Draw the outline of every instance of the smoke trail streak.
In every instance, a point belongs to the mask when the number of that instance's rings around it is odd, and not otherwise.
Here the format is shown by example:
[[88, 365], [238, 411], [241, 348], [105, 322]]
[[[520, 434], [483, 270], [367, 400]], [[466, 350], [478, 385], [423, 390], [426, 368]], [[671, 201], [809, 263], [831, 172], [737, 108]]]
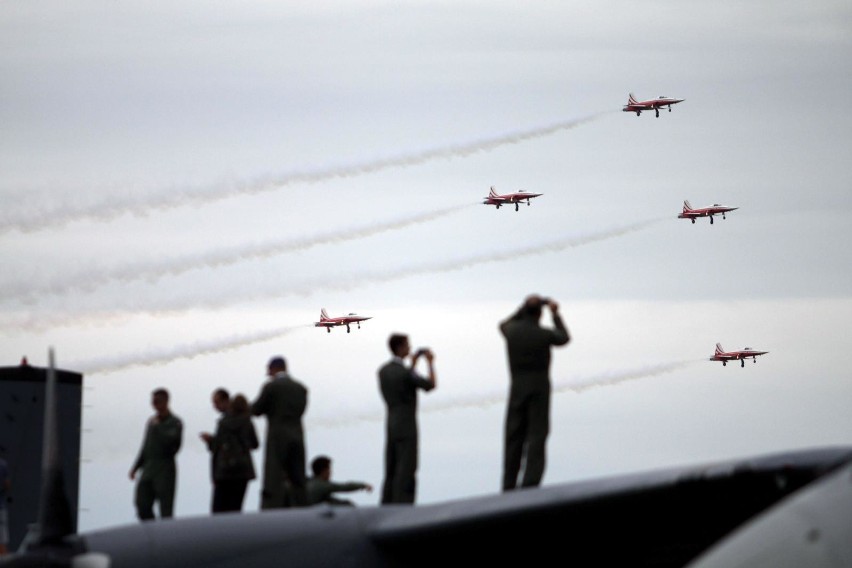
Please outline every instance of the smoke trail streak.
[[106, 270], [89, 269], [75, 274], [64, 273], [41, 283], [35, 283], [30, 280], [18, 282], [0, 283], [0, 296], [4, 299], [18, 299], [25, 303], [31, 302], [37, 297], [43, 295], [63, 295], [73, 291], [89, 293], [112, 282], [129, 282], [143, 280], [153, 284], [160, 278], [166, 276], [176, 276], [189, 271], [202, 268], [218, 268], [249, 260], [263, 259], [288, 253], [304, 251], [313, 247], [369, 237], [388, 231], [397, 230], [438, 219], [479, 203], [470, 203], [427, 212], [381, 223], [337, 231], [299, 239], [291, 239], [248, 244], [223, 250], [210, 251], [168, 259], [126, 265]]
[[[645, 229], [669, 218], [661, 217], [586, 235], [563, 237], [549, 242], [513, 249], [505, 249], [501, 251], [386, 271], [351, 275], [335, 274], [301, 286], [282, 287], [275, 281], [269, 288], [249, 291], [245, 288], [231, 291], [221, 297], [205, 299], [193, 296], [154, 307], [137, 308], [133, 310], [137, 315], [171, 316], [200, 307], [218, 309], [241, 302], [275, 299], [290, 296], [310, 296], [320, 291], [347, 291], [378, 283], [384, 283], [419, 275], [457, 271], [484, 264], [512, 261], [522, 257], [558, 252], [629, 234]], [[47, 326], [78, 325], [118, 317], [128, 311], [119, 309], [80, 315], [69, 314], [63, 318], [53, 317], [49, 320], [44, 317], [31, 316], [22, 320], [6, 322], [2, 327], [33, 331], [43, 329]]]
[[617, 385], [625, 382], [667, 374], [704, 361], [704, 359], [689, 359], [623, 371], [609, 371], [579, 382], [561, 383], [554, 386], [553, 393], [569, 392], [581, 393], [594, 388]]
[[406, 278], [417, 275], [456, 271], [484, 264], [499, 263], [518, 259], [524, 257], [558, 252], [605, 240], [622, 236], [642, 230], [660, 222], [667, 218], [658, 218], [600, 232], [581, 236], [564, 237], [545, 243], [491, 253], [471, 256], [464, 258], [432, 263], [372, 274], [361, 275], [361, 282], [352, 283], [341, 280], [337, 282], [328, 282], [328, 289], [344, 290], [365, 285], [366, 281], [377, 283], [391, 281]]
[[[595, 388], [615, 386], [625, 382], [654, 377], [673, 372], [704, 360], [683, 360], [673, 362], [618, 371], [607, 372], [578, 381], [562, 382], [553, 385], [552, 390], [553, 394], [569, 392], [580, 393]], [[484, 409], [494, 405], [506, 403], [508, 395], [506, 391], [481, 394], [472, 394], [465, 397], [461, 397], [435, 404], [430, 400], [430, 405], [425, 405], [420, 409], [420, 413], [429, 413], [451, 411], [469, 408], [477, 408]], [[326, 427], [340, 427], [359, 422], [372, 422], [384, 420], [384, 412], [370, 412], [361, 414], [331, 418], [321, 418], [311, 421], [311, 426]]]
[[151, 350], [112, 357], [72, 363], [69, 368], [79, 369], [84, 374], [108, 373], [132, 367], [164, 365], [179, 359], [192, 359], [198, 356], [219, 353], [262, 342], [277, 338], [288, 334], [307, 325], [299, 325], [267, 330], [259, 332], [192, 343], [168, 348]]
[[304, 172], [297, 172], [264, 176], [240, 182], [215, 184], [202, 189], [171, 189], [166, 193], [139, 195], [112, 196], [105, 200], [91, 205], [64, 203], [29, 211], [16, 210], [12, 207], [4, 207], [0, 212], [0, 233], [15, 229], [25, 232], [33, 232], [79, 220], [107, 221], [124, 214], [144, 214], [153, 210], [165, 210], [186, 206], [207, 204], [233, 197], [271, 192], [295, 184], [315, 183], [370, 174], [389, 169], [410, 167], [441, 159], [463, 158], [481, 152], [489, 152], [501, 147], [548, 136], [598, 119], [609, 112], [602, 112], [577, 119], [558, 122], [547, 126], [514, 132], [455, 145], [450, 145], [363, 163]]

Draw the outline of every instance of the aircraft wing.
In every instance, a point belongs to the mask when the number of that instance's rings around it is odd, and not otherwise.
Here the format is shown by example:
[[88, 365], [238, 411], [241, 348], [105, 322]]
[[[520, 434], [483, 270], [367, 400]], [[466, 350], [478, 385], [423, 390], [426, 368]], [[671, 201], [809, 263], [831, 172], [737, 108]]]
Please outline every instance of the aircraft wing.
[[784, 454], [699, 467], [679, 468], [513, 492], [497, 497], [486, 497], [433, 506], [402, 509], [396, 515], [379, 518], [368, 531], [372, 538], [384, 552], [402, 560], [407, 551], [417, 550], [416, 566], [435, 566], [446, 551], [464, 548], [478, 551], [477, 564], [507, 564], [569, 557], [594, 559], [594, 566], [682, 566], [763, 510], [820, 476], [852, 461], [852, 448]]
[[852, 465], [847, 465], [795, 493], [771, 508], [700, 556], [696, 562], [690, 564], [689, 568], [708, 568], [718, 566], [730, 568], [824, 568], [849, 566], [852, 561], [852, 539], [849, 534], [852, 523], [852, 486], [849, 481], [852, 476]]

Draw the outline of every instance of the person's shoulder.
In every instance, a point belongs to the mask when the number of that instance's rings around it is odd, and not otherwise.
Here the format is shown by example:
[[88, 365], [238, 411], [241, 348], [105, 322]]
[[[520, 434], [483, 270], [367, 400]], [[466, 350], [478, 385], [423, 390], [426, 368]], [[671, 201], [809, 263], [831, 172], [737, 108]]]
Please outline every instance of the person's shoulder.
[[527, 318], [512, 318], [502, 323], [500, 327], [501, 330], [504, 334], [509, 333], [518, 332], [518, 330], [522, 330], [525, 332], [532, 328], [540, 328], [537, 322], [534, 322]]

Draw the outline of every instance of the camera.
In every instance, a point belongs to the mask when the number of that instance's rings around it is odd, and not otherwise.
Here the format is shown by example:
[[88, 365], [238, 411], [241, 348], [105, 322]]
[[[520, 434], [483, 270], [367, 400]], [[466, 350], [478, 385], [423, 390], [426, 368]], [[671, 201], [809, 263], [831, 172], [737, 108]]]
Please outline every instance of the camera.
[[416, 351], [415, 355], [416, 357], [423, 356], [430, 352], [430, 348], [420, 348]]

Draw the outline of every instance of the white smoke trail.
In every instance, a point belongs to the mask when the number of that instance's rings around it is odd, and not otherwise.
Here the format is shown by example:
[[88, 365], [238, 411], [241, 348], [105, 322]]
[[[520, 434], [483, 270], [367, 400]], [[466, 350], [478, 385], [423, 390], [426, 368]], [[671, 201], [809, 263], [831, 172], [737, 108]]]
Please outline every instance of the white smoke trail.
[[[347, 291], [378, 283], [385, 283], [418, 275], [457, 271], [484, 264], [512, 261], [522, 257], [558, 252], [625, 235], [642, 230], [669, 218], [661, 217], [586, 235], [562, 237], [549, 242], [461, 258], [378, 272], [349, 275], [336, 274], [332, 277], [325, 277], [301, 286], [282, 287], [279, 282], [272, 283], [268, 289], [248, 290], [246, 286], [231, 290], [217, 298], [186, 297], [156, 306], [140, 307], [132, 310], [137, 314], [147, 314], [155, 316], [171, 316], [200, 307], [218, 309], [241, 302], [274, 299], [291, 296], [309, 296], [321, 291]], [[22, 320], [5, 322], [3, 328], [34, 331], [50, 327], [87, 324], [105, 319], [115, 319], [127, 314], [127, 308], [74, 315], [41, 317], [31, 316]]]
[[[682, 369], [703, 360], [683, 360], [673, 362], [630, 369], [611, 371], [583, 379], [557, 383], [552, 386], [552, 394], [558, 394], [568, 392], [581, 393], [591, 389], [618, 385], [625, 382], [655, 377]], [[445, 412], [469, 408], [477, 408], [484, 409], [499, 404], [505, 404], [508, 398], [508, 388], [500, 392], [491, 392], [460, 397], [438, 403], [430, 398], [429, 405], [425, 405], [420, 409], [421, 413]], [[384, 411], [359, 414], [311, 419], [311, 426], [324, 427], [340, 427], [360, 422], [372, 422], [384, 420]]]
[[160, 349], [156, 349], [111, 357], [71, 363], [68, 368], [73, 368], [84, 374], [101, 374], [113, 372], [131, 367], [164, 365], [179, 359], [192, 359], [199, 356], [219, 353], [262, 342], [277, 338], [288, 334], [307, 325], [299, 325], [272, 329], [248, 334], [202, 341]]
[[153, 210], [165, 210], [185, 206], [206, 204], [237, 196], [254, 195], [278, 190], [291, 185], [322, 182], [335, 179], [356, 177], [394, 168], [410, 167], [441, 159], [463, 158], [481, 152], [488, 152], [501, 147], [548, 136], [598, 119], [609, 112], [593, 114], [579, 119], [558, 122], [547, 126], [514, 132], [455, 145], [450, 145], [352, 165], [307, 171], [264, 176], [240, 182], [222, 183], [199, 189], [186, 189], [170, 188], [167, 192], [158, 194], [111, 196], [106, 200], [93, 204], [57, 203], [35, 209], [25, 210], [11, 206], [0, 208], [0, 233], [15, 229], [25, 232], [33, 232], [83, 219], [106, 221], [124, 214], [145, 214]]
[[615, 371], [608, 371], [578, 382], [573, 381], [556, 384], [553, 388], [554, 393], [570, 392], [581, 393], [594, 388], [617, 385], [625, 382], [654, 377], [673, 372], [703, 361], [703, 359], [690, 359], [643, 367], [629, 370]]
[[165, 276], [174, 276], [201, 268], [218, 268], [253, 259], [262, 259], [293, 252], [303, 251], [314, 247], [373, 236], [384, 232], [401, 229], [435, 220], [479, 203], [470, 203], [440, 209], [380, 223], [337, 231], [299, 239], [289, 239], [248, 244], [228, 249], [221, 249], [166, 259], [129, 264], [109, 269], [88, 269], [75, 274], [64, 273], [37, 283], [30, 280], [15, 282], [0, 282], [0, 296], [5, 300], [16, 299], [28, 304], [41, 295], [63, 295], [73, 291], [91, 292], [112, 282], [129, 282], [143, 280], [152, 283]]

